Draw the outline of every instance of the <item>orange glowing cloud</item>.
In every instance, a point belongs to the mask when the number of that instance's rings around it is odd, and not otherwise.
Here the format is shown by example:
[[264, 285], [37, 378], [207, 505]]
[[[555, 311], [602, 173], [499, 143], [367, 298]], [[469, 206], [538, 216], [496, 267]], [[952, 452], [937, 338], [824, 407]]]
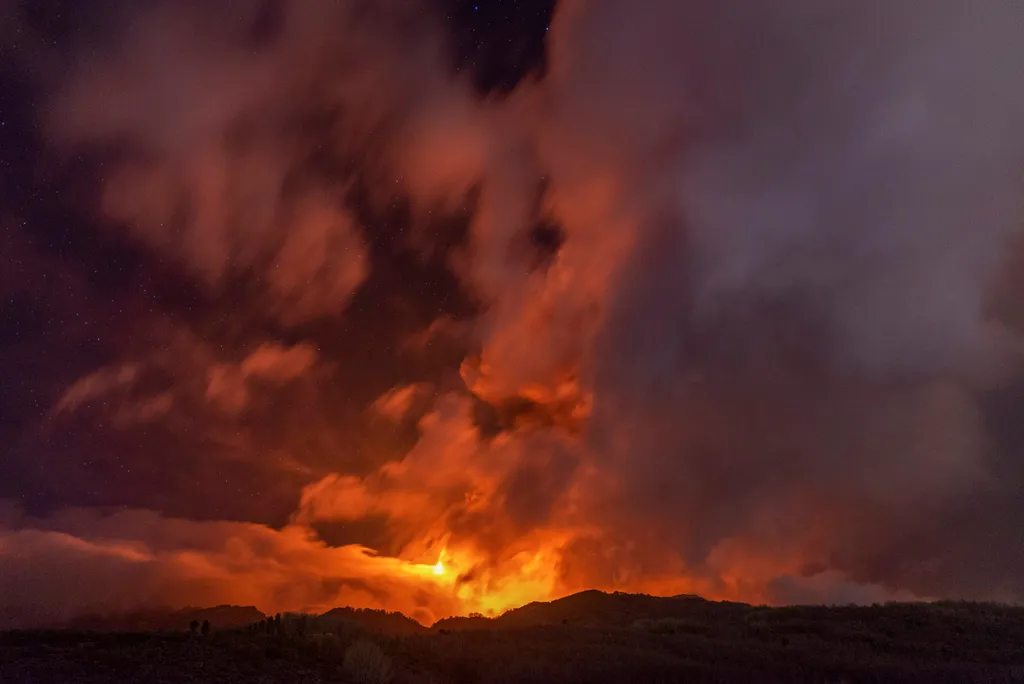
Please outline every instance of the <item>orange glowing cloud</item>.
[[281, 384], [301, 377], [312, 370], [318, 359], [317, 351], [309, 345], [299, 345], [289, 348], [271, 344], [263, 344], [238, 364], [216, 364], [209, 369], [205, 398], [228, 413], [237, 413], [243, 410], [248, 402], [250, 381], [260, 381]]
[[[89, 520], [91, 532], [74, 534], [54, 529], [7, 530], [0, 533], [0, 555], [6, 567], [0, 582], [0, 616], [17, 615], [19, 624], [51, 624], [83, 613], [133, 609], [149, 606], [211, 605], [225, 602], [240, 605], [256, 605], [269, 612], [298, 609], [321, 612], [340, 605], [399, 610], [425, 623], [459, 612], [461, 606], [428, 567], [378, 556], [359, 546], [328, 548], [307, 530], [295, 526], [277, 530], [249, 523], [202, 523], [158, 517], [145, 512], [126, 511], [106, 518]], [[41, 591], [52, 598], [44, 605], [35, 602]]]

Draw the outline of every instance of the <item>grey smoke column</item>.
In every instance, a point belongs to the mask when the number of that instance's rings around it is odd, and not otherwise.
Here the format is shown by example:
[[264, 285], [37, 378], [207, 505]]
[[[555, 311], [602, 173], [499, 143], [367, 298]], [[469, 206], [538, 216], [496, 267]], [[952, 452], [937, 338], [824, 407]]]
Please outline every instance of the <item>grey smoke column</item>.
[[[608, 152], [633, 172], [633, 197], [643, 197], [643, 234], [619, 285], [598, 349], [591, 444], [622, 478], [618, 523], [629, 536], [641, 529], [680, 548], [693, 567], [716, 566], [727, 547], [793, 558], [794, 573], [832, 568], [855, 578], [922, 592], [980, 593], [957, 580], [959, 564], [978, 561], [969, 545], [954, 541], [952, 530], [995, 517], [988, 506], [1006, 504], [994, 477], [1013, 454], [997, 451], [989, 433], [986, 396], [1017, 377], [1017, 334], [989, 316], [987, 307], [1011, 237], [1020, 224], [1020, 182], [1024, 159], [1024, 7], [1015, 2], [912, 2], [737, 2], [589, 3], [569, 34], [574, 52], [559, 108], [611, 141]], [[1019, 596], [1023, 588], [1000, 559], [983, 569], [1004, 591]], [[991, 541], [1014, 548], [1014, 536]]]

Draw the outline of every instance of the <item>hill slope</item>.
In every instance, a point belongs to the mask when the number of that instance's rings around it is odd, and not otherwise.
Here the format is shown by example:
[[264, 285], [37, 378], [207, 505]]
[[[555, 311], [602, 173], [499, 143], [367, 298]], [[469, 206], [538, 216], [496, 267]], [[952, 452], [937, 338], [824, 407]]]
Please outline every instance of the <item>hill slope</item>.
[[118, 614], [96, 615], [86, 615], [75, 619], [64, 625], [65, 628], [90, 631], [156, 632], [161, 631], [187, 631], [192, 620], [201, 624], [205, 619], [209, 621], [213, 629], [225, 629], [245, 626], [263, 620], [266, 616], [253, 606], [244, 606], [223, 605], [209, 608], [189, 607], [177, 610], [163, 609], [148, 609]]
[[590, 590], [548, 602], [534, 602], [509, 611], [495, 618], [471, 617], [454, 617], [439, 621], [431, 628], [453, 630], [533, 627], [547, 625], [563, 625], [597, 627], [629, 627], [641, 619], [657, 620], [670, 618], [709, 619], [715, 616], [752, 609], [746, 604], [708, 601], [700, 597], [689, 595], [670, 597], [658, 597], [640, 594], [612, 593]]
[[[708, 601], [692, 596], [669, 597], [585, 592], [547, 603], [533, 603], [496, 618], [456, 618], [440, 621], [430, 631], [401, 614], [340, 608], [318, 617], [286, 616], [283, 630], [220, 630], [207, 637], [168, 633], [0, 632], [0, 681], [112, 683], [144, 681], [182, 682], [215, 681], [341, 682], [345, 654], [352, 643], [374, 640], [395, 668], [395, 683], [447, 682], [456, 684], [611, 684], [626, 681], [671, 684], [862, 684], [950, 684], [990, 682], [1024, 684], [1024, 607], [950, 602], [833, 607], [768, 607]], [[221, 607], [212, 611], [173, 611], [178, 621], [213, 615], [243, 615], [238, 607]]]
[[348, 607], [334, 608], [315, 619], [321, 626], [325, 623], [338, 623], [350, 625], [371, 633], [389, 636], [398, 636], [422, 633], [428, 631], [425, 626], [401, 613], [369, 609], [355, 609]]

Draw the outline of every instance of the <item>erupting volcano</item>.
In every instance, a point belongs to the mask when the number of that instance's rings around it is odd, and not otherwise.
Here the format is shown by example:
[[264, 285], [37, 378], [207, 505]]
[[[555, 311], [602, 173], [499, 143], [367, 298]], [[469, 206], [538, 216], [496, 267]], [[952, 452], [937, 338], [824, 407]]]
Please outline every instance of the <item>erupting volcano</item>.
[[896, 599], [1024, 599], [1024, 363], [1022, 172], [1024, 168], [1024, 5], [1017, 0], [764, 0], [480, 0], [156, 0], [144, 2], [0, 1], [0, 628], [60, 624], [83, 614], [224, 604], [321, 613], [340, 606], [400, 611], [425, 625], [449, 616], [502, 611], [588, 589], [767, 603], [870, 603]]

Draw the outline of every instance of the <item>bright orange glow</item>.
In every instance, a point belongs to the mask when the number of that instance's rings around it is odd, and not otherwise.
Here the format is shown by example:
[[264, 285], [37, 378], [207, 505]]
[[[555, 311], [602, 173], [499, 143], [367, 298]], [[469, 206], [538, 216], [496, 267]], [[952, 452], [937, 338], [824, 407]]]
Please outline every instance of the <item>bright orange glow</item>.
[[[349, 521], [375, 515], [387, 520], [392, 531], [407, 541], [388, 556], [367, 551], [357, 574], [392, 588], [387, 598], [349, 593], [332, 601], [404, 611], [425, 623], [448, 616], [475, 613], [493, 616], [534, 601], [548, 601], [585, 589], [670, 595], [696, 593], [708, 598], [761, 600], [763, 586], [774, 576], [799, 571], [802, 553], [794, 548], [793, 561], [766, 575], [756, 570], [764, 561], [747, 539], [720, 545], [712, 555], [713, 566], [694, 575], [676, 555], [658, 549], [657, 540], [620, 537], [597, 517], [616, 483], [614, 477], [590, 464], [578, 440], [549, 425], [572, 423], [561, 416], [587, 406], [585, 393], [568, 380], [545, 395], [540, 386], [528, 386], [519, 394], [546, 402], [547, 413], [532, 423], [524, 419], [516, 430], [481, 442], [468, 400], [458, 395], [443, 396], [419, 422], [421, 435], [417, 445], [400, 460], [389, 461], [363, 477], [331, 475], [305, 489], [295, 521], [303, 529], [317, 520]], [[547, 502], [538, 502], [529, 487], [545, 486], [545, 472], [567, 462], [565, 453], [582, 455], [570, 478], [546, 492]], [[547, 503], [544, 520], [534, 518], [533, 506]]]

